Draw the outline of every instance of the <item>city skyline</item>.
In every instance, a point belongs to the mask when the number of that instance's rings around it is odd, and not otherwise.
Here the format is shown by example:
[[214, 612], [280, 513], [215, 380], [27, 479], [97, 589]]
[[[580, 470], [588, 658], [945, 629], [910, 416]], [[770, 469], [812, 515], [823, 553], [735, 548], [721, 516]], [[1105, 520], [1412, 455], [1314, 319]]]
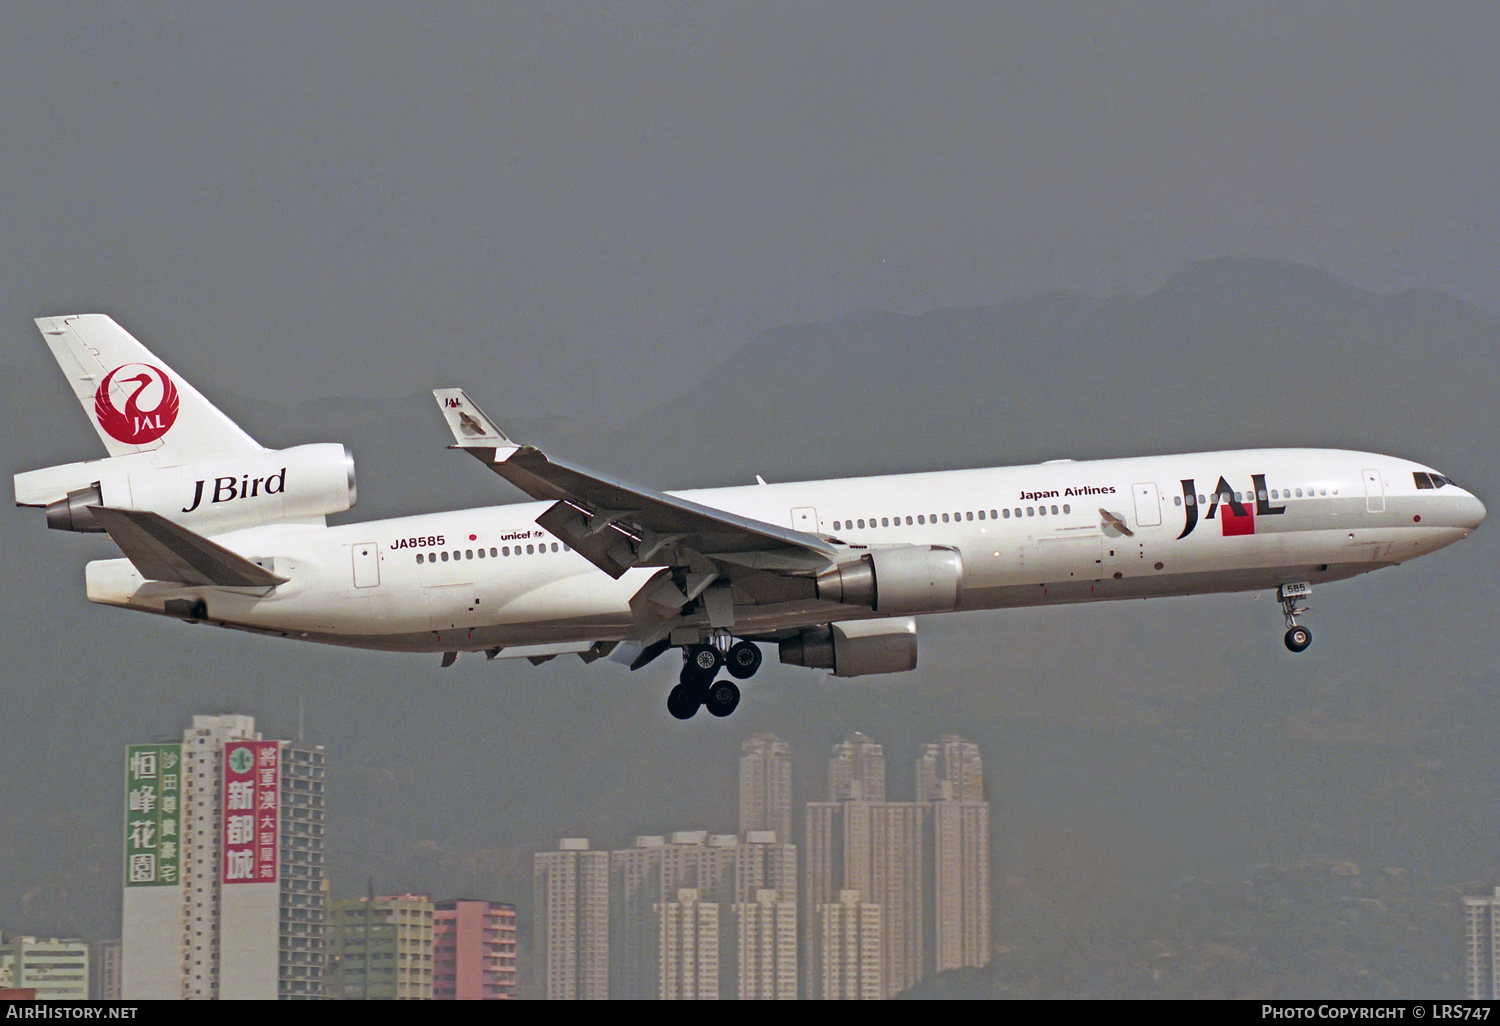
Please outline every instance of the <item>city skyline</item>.
[[[742, 743], [738, 775], [739, 834], [684, 829], [665, 835], [639, 835], [625, 848], [595, 853], [590, 837], [561, 838], [555, 849], [534, 855], [537, 917], [533, 927], [543, 993], [554, 1000], [606, 994], [616, 999], [787, 998], [893, 997], [946, 968], [983, 967], [990, 962], [990, 822], [979, 746], [951, 732], [922, 745], [912, 765], [916, 802], [887, 802], [884, 746], [857, 731], [829, 748], [824, 767], [829, 801], [806, 801], [801, 831], [791, 829], [794, 754], [790, 746], [773, 734], [759, 733]], [[578, 952], [588, 950], [597, 969], [583, 973]]]

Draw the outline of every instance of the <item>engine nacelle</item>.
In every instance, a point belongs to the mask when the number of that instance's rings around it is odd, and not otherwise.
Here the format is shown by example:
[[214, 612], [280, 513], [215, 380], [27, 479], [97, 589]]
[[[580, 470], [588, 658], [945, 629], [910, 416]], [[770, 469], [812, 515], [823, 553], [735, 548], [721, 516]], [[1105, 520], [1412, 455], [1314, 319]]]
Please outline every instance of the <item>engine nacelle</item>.
[[347, 447], [336, 443], [319, 443], [278, 450], [260, 450], [187, 464], [163, 466], [160, 453], [146, 452], [43, 469], [15, 475], [17, 505], [45, 506], [49, 528], [76, 531], [102, 531], [89, 512], [89, 506], [152, 511], [201, 533], [216, 533], [277, 521], [317, 518], [352, 508], [358, 498], [353, 457]]
[[950, 611], [956, 608], [961, 596], [963, 569], [962, 557], [957, 549], [943, 546], [902, 546], [874, 550], [856, 560], [834, 566], [817, 577], [817, 595], [821, 599], [847, 605], [862, 606], [887, 615]]
[[835, 676], [844, 677], [911, 671], [917, 663], [916, 621], [908, 616], [902, 619], [841, 622], [806, 630], [779, 643], [780, 661], [785, 664], [832, 671]]

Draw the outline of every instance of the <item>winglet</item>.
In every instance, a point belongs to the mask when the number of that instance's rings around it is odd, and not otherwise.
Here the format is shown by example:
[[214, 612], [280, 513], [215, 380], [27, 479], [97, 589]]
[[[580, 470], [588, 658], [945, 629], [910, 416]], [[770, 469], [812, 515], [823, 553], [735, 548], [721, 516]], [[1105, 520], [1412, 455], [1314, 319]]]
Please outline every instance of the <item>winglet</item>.
[[469, 398], [463, 390], [458, 388], [434, 389], [433, 393], [456, 440], [451, 448], [513, 450], [518, 447]]
[[289, 579], [266, 570], [262, 566], [152, 512], [90, 506], [89, 510], [145, 579], [229, 587], [272, 587]]

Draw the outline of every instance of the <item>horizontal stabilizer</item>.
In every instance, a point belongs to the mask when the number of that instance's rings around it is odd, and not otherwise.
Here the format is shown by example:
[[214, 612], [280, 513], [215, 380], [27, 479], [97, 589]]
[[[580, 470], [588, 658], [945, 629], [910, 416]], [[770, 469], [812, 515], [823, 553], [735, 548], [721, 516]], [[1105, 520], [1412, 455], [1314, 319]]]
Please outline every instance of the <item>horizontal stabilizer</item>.
[[144, 578], [154, 580], [226, 587], [272, 587], [288, 580], [225, 548], [152, 512], [90, 506], [89, 510]]

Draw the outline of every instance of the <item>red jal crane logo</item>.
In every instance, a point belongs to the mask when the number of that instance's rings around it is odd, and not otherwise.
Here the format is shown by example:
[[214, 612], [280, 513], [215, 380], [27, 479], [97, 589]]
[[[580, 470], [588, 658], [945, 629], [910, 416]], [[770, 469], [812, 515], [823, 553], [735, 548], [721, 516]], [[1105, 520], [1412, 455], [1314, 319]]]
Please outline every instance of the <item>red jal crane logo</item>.
[[[179, 399], [176, 387], [165, 372], [152, 365], [133, 363], [114, 368], [103, 380], [95, 393], [95, 412], [100, 427], [114, 439], [129, 445], [141, 445], [157, 440], [172, 427], [179, 413]], [[118, 390], [122, 395], [126, 386], [135, 385], [122, 409], [116, 403], [116, 379], [122, 372], [137, 372], [118, 379]], [[155, 403], [148, 409], [141, 409], [143, 394], [148, 401], [155, 398]]]

